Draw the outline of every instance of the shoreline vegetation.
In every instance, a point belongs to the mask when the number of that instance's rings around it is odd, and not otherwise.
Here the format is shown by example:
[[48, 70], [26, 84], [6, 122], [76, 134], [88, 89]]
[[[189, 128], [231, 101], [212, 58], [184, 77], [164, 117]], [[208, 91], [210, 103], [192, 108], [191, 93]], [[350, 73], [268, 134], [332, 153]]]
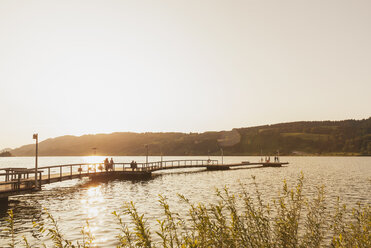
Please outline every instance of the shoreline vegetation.
[[[309, 247], [371, 247], [371, 206], [358, 204], [357, 208], [349, 209], [338, 200], [333, 208], [329, 209], [326, 199], [324, 186], [316, 187], [316, 193], [307, 198], [303, 192], [304, 177], [301, 173], [294, 187], [289, 187], [285, 180], [279, 194], [276, 198], [268, 202], [264, 201], [254, 177], [255, 194], [251, 195], [241, 185], [242, 193], [234, 196], [227, 188], [215, 191], [219, 201], [213, 204], [193, 203], [183, 195], [178, 195], [180, 200], [188, 207], [188, 214], [183, 216], [171, 211], [167, 199], [160, 195], [158, 201], [164, 213], [157, 220], [158, 226], [149, 226], [145, 216], [138, 212], [134, 202], [125, 203], [122, 211], [111, 213], [117, 217], [118, 228], [120, 232], [117, 236], [117, 247], [226, 247]], [[34, 240], [29, 240], [25, 237], [16, 237], [15, 232], [15, 221], [13, 211], [9, 209], [6, 230], [9, 235], [9, 247], [85, 247], [94, 247], [95, 243], [94, 235], [90, 232], [89, 221], [81, 230], [81, 241], [70, 241], [61, 233], [56, 220], [45, 210], [45, 219], [33, 225], [36, 233]], [[42, 242], [46, 239], [47, 244]]]
[[[334, 154], [303, 154], [297, 155], [299, 154], [285, 155], [279, 155], [282, 157], [290, 156], [291, 157], [370, 157], [371, 155], [371, 154], [367, 154], [341, 153], [338, 153]], [[231, 156], [232, 157], [246, 157], [251, 156], [258, 157], [262, 156], [259, 154], [255, 154], [251, 155], [222, 155], [225, 157]], [[63, 155], [53, 156], [45, 155], [40, 155], [37, 157], [73, 157], [75, 156]], [[5, 157], [35, 157], [33, 156], [16, 156], [10, 155], [12, 156], [2, 156]], [[163, 156], [167, 156], [169, 155], [154, 154], [149, 155], [158, 157]], [[171, 155], [175, 157], [179, 156], [184, 157], [190, 156], [188, 157], [195, 157], [192, 155], [186, 155], [188, 156], [180, 155]], [[114, 156], [112, 155], [102, 154], [100, 155], [95, 155], [98, 156], [105, 157], [110, 156]], [[146, 156], [144, 155], [122, 155], [123, 157], [128, 156], [128, 157], [133, 156]], [[208, 156], [208, 154], [201, 154], [196, 156], [204, 157]], [[215, 157], [221, 156], [220, 154], [218, 155], [209, 155], [212, 156], [217, 156]], [[80, 155], [76, 155], [76, 157], [80, 157]], [[262, 157], [265, 157], [264, 153]], [[89, 155], [92, 156], [94, 155]]]
[[12, 154], [8, 151], [3, 151], [5, 152], [0, 152], [0, 157], [12, 157]]
[[[262, 155], [273, 156], [278, 154], [288, 156], [371, 156], [371, 116], [367, 119], [359, 120], [329, 121], [295, 122], [244, 128], [236, 128], [229, 131], [216, 131], [200, 133], [179, 133], [175, 132], [161, 133], [142, 133], [120, 132], [108, 134], [100, 134], [77, 136], [68, 135], [47, 139], [39, 143], [39, 156], [90, 156], [94, 155], [111, 156], [146, 156], [146, 145], [149, 149], [149, 155], [155, 156], [220, 156], [222, 151], [225, 156], [258, 156]], [[30, 144], [11, 150], [12, 156], [33, 156], [35, 152], [35, 144]]]

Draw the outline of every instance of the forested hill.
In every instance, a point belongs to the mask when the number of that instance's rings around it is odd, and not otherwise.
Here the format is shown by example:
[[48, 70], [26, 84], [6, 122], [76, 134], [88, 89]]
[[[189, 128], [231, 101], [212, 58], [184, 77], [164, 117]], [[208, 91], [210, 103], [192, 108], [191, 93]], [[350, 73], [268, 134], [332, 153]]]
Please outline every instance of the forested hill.
[[[245, 128], [239, 128], [228, 131], [197, 133], [119, 133], [76, 136], [63, 136], [42, 141], [39, 145], [39, 155], [44, 156], [82, 156], [93, 155], [93, 148], [96, 148], [97, 155], [113, 156], [118, 155], [145, 155], [145, 144], [149, 146], [149, 155], [205, 155], [220, 155], [222, 147], [224, 155], [258, 155], [263, 154], [275, 155], [278, 149], [281, 155], [371, 155], [371, 117], [363, 120], [328, 121], [299, 122], [285, 123]], [[20, 147], [11, 151], [14, 156], [34, 156], [35, 144]]]

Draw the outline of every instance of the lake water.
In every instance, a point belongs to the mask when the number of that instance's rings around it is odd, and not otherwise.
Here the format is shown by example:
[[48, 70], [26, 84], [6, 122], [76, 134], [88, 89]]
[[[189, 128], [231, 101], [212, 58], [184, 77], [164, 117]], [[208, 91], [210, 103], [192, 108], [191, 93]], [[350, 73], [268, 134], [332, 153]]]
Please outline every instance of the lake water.
[[[4, 230], [6, 211], [13, 208], [16, 221], [15, 225], [17, 237], [27, 236], [32, 241], [32, 221], [42, 222], [46, 217], [44, 209], [48, 210], [57, 220], [62, 231], [69, 240], [81, 240], [81, 228], [89, 221], [91, 231], [94, 235], [96, 247], [115, 247], [117, 243], [118, 226], [116, 218], [110, 213], [122, 210], [123, 203], [127, 201], [134, 201], [140, 213], [144, 213], [150, 225], [156, 225], [156, 219], [163, 214], [158, 202], [159, 193], [167, 197], [171, 209], [175, 212], [186, 214], [187, 210], [180, 202], [177, 193], [183, 194], [192, 201], [196, 202], [211, 203], [216, 201], [215, 188], [222, 188], [226, 186], [234, 193], [241, 192], [241, 183], [252, 195], [255, 190], [252, 185], [252, 175], [256, 176], [256, 180], [265, 200], [268, 201], [277, 196], [284, 179], [293, 186], [302, 171], [305, 177], [304, 194], [309, 196], [315, 192], [315, 186], [325, 185], [327, 203], [333, 205], [338, 195], [350, 207], [354, 207], [356, 203], [371, 204], [371, 157], [281, 157], [281, 161], [288, 161], [290, 165], [279, 168], [259, 168], [233, 169], [225, 171], [207, 171], [203, 169], [181, 169], [154, 172], [152, 179], [145, 181], [129, 181], [119, 180], [95, 183], [91, 182], [87, 179], [76, 179], [43, 186], [43, 190], [32, 194], [9, 197], [9, 206], [1, 206], [0, 211], [0, 247], [4, 247], [9, 242], [9, 238]], [[39, 166], [45, 166], [75, 163], [102, 162], [105, 157], [39, 157]], [[34, 157], [11, 157], [9, 158], [0, 158], [0, 168], [9, 167], [34, 167]], [[238, 156], [234, 157], [224, 157], [224, 163], [237, 163], [243, 161], [257, 162], [261, 157], [253, 157]], [[134, 159], [138, 162], [145, 162], [145, 157], [112, 157], [116, 163], [129, 162]], [[163, 160], [182, 159], [207, 159], [208, 157], [164, 157]], [[160, 157], [150, 157], [150, 161], [159, 161]], [[212, 159], [222, 159], [219, 157], [209, 157]]]

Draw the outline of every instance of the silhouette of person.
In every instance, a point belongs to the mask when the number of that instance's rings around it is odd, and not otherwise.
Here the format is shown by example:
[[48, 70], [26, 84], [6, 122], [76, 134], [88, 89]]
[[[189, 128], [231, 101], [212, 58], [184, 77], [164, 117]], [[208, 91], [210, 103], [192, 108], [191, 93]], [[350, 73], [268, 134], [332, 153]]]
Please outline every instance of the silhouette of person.
[[114, 161], [113, 163], [113, 158], [110, 159], [109, 168], [112, 172], [113, 171], [113, 167]]
[[107, 157], [104, 161], [104, 167], [106, 171], [108, 171], [109, 163], [108, 159]]

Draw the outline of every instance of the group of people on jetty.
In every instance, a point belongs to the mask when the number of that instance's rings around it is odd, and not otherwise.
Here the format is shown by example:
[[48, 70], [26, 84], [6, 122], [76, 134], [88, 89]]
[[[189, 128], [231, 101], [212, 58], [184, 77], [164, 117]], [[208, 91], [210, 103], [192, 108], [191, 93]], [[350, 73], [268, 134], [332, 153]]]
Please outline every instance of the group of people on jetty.
[[[264, 161], [262, 156], [261, 158], [261, 162], [269, 163], [271, 158], [269, 157], [271, 156], [266, 156]], [[277, 163], [275, 162], [279, 163], [279, 156], [274, 156], [274, 162]]]
[[107, 157], [104, 161], [104, 170], [105, 168], [106, 172], [111, 171], [113, 171], [113, 164], [114, 166], [113, 158], [110, 159], [110, 162], [108, 158]]
[[133, 160], [132, 161], [130, 164], [130, 166], [132, 170], [133, 172], [135, 168], [136, 170], [137, 166], [137, 162]]
[[[113, 165], [114, 165], [113, 158], [110, 159], [110, 160], [107, 158], [105, 158], [104, 163], [104, 168], [106, 172], [111, 171], [113, 171], [114, 170]], [[130, 168], [134, 171], [137, 167], [137, 162], [133, 160], [132, 161], [130, 164]], [[103, 169], [102, 167], [101, 170]]]

